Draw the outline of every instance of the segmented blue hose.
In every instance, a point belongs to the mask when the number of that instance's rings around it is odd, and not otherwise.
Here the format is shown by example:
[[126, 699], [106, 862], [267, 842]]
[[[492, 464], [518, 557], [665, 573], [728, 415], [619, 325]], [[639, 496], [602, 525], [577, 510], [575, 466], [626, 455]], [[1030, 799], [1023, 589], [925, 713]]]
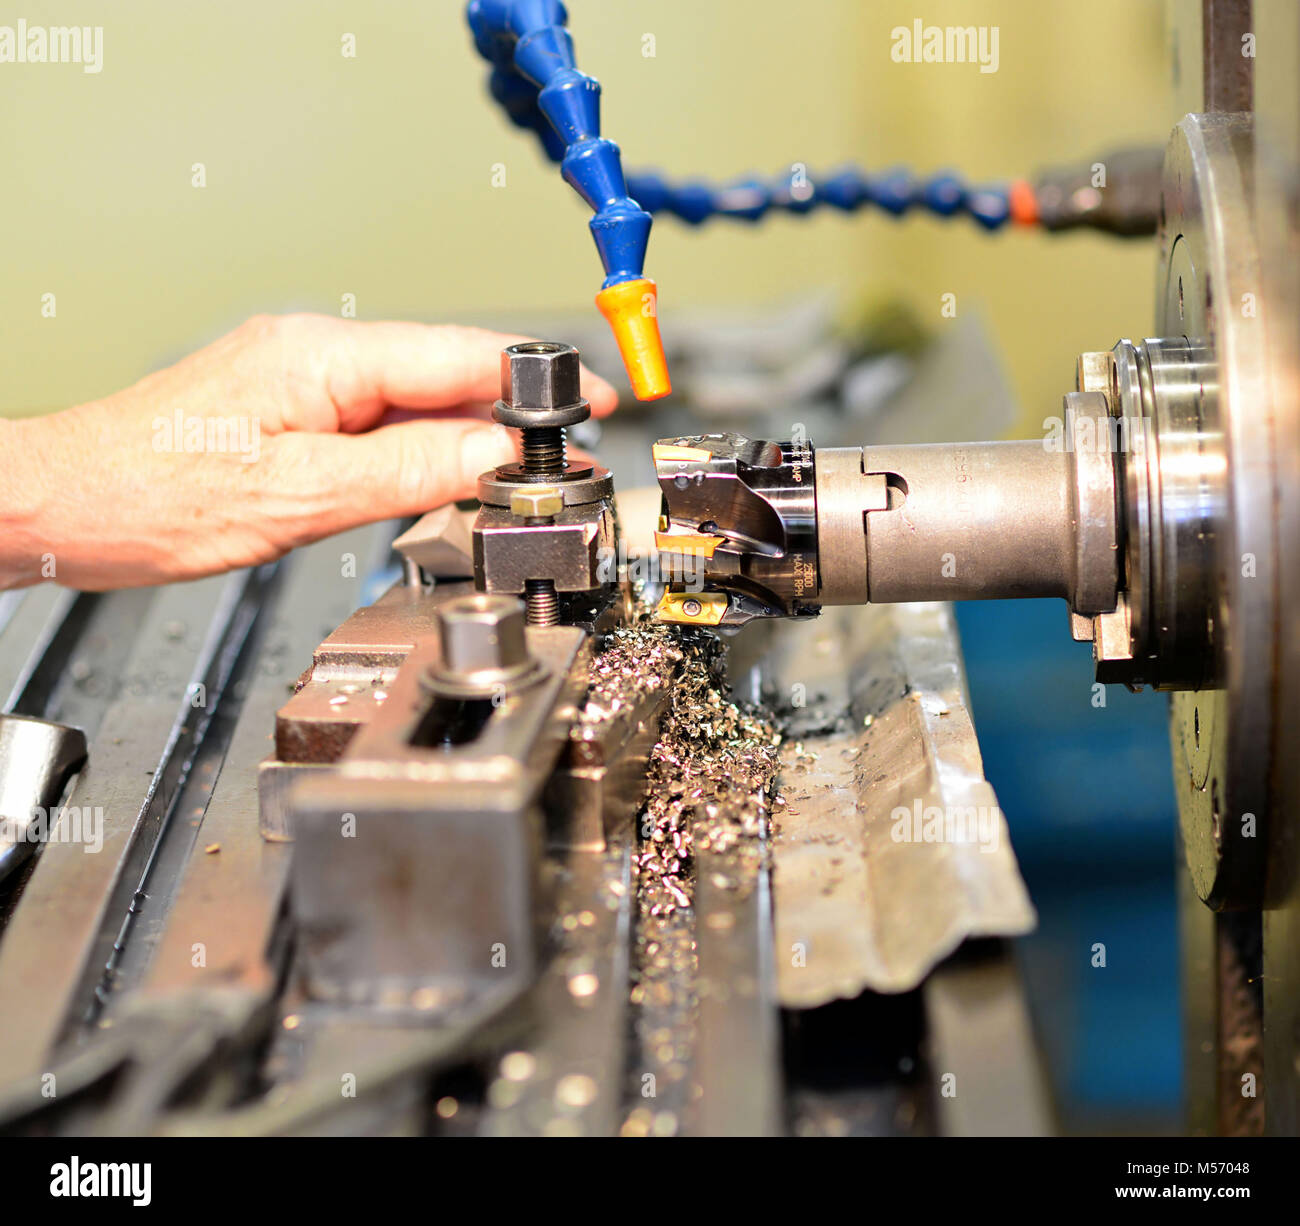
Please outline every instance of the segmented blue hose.
[[565, 28], [567, 13], [560, 0], [471, 0], [466, 12], [478, 52], [492, 65], [488, 88], [514, 123], [537, 133], [549, 157], [560, 164], [563, 177], [595, 212], [589, 225], [605, 271], [604, 287], [641, 278], [652, 218], [627, 192], [618, 145], [600, 137], [599, 103], [601, 87], [596, 79], [576, 68], [571, 34]]
[[1000, 229], [1012, 216], [1009, 188], [1002, 185], [974, 187], [948, 171], [921, 180], [902, 167], [877, 176], [850, 165], [822, 178], [796, 169], [769, 180], [750, 178], [719, 186], [696, 180], [671, 183], [655, 171], [633, 172], [624, 179], [617, 145], [599, 138], [599, 82], [574, 68], [571, 36], [564, 27], [568, 15], [559, 0], [471, 0], [468, 17], [479, 53], [493, 65], [488, 88], [514, 124], [537, 134], [547, 157], [561, 165], [563, 175], [596, 212], [590, 224], [606, 270], [606, 285], [641, 276], [651, 215], [665, 212], [695, 226], [715, 216], [757, 222], [773, 210], [802, 215], [825, 205], [848, 213], [872, 205], [896, 217], [916, 208], [946, 218], [963, 212], [989, 231]]
[[756, 222], [773, 210], [803, 215], [823, 205], [850, 212], [873, 205], [897, 217], [912, 209], [921, 209], [946, 218], [964, 212], [987, 230], [997, 230], [1010, 219], [1011, 209], [1008, 189], [1002, 186], [970, 187], [952, 173], [940, 173], [922, 181], [901, 167], [882, 175], [870, 175], [856, 167], [845, 167], [822, 179], [797, 169], [771, 180], [745, 179], [717, 187], [697, 180], [671, 184], [654, 172], [631, 172], [626, 179], [631, 196], [650, 214], [667, 213], [695, 226], [716, 216]]

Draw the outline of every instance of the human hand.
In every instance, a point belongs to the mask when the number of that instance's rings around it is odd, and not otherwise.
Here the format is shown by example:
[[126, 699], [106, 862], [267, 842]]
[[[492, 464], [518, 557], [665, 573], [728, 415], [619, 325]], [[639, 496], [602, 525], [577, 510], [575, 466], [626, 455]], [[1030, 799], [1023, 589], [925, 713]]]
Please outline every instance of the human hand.
[[[115, 395], [42, 418], [0, 422], [0, 587], [11, 588], [51, 580], [90, 591], [185, 580], [274, 560], [293, 548], [367, 522], [419, 513], [473, 494], [478, 473], [514, 458], [514, 443], [507, 429], [482, 419], [499, 392], [500, 349], [525, 338], [478, 329], [399, 322], [366, 323], [313, 315], [257, 316], [220, 340]], [[612, 412], [618, 397], [609, 383], [584, 369], [583, 392], [597, 417]]]

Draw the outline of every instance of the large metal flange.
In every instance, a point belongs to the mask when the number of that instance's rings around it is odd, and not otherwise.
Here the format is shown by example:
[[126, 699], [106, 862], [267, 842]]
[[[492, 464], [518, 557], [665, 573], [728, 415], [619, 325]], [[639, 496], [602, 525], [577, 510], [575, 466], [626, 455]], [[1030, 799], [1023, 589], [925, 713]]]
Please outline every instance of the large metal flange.
[[[1281, 627], [1277, 597], [1279, 566], [1295, 564], [1279, 551], [1277, 505], [1279, 478], [1269, 351], [1261, 321], [1267, 314], [1255, 237], [1252, 125], [1250, 115], [1188, 115], [1173, 131], [1165, 161], [1156, 326], [1163, 337], [1182, 337], [1197, 354], [1199, 440], [1192, 437], [1193, 417], [1167, 433], [1182, 454], [1147, 466], [1154, 475], [1175, 473], [1190, 463], [1203, 472], [1221, 465], [1222, 479], [1196, 516], [1183, 515], [1152, 539], [1151, 606], [1160, 609], [1162, 597], [1178, 598], [1186, 609], [1190, 592], [1159, 589], [1173, 571], [1159, 559], [1169, 554], [1173, 531], [1211, 532], [1205, 592], [1207, 639], [1214, 666], [1204, 688], [1176, 692], [1171, 701], [1171, 737], [1182, 834], [1192, 883], [1199, 897], [1214, 909], [1255, 908], [1265, 903], [1271, 785], [1278, 717], [1273, 682]], [[1167, 631], [1172, 615], [1166, 615], [1150, 633]], [[1167, 499], [1171, 491], [1153, 490], [1151, 497]]]

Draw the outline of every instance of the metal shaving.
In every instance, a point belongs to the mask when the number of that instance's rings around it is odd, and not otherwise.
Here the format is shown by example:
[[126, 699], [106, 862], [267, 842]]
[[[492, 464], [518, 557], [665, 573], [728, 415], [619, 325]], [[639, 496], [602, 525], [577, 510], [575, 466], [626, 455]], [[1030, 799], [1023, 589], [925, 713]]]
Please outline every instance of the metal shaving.
[[[750, 890], [764, 859], [763, 822], [777, 767], [780, 736], [769, 719], [724, 697], [725, 646], [710, 633], [644, 621], [615, 634], [604, 687], [594, 676], [588, 708], [599, 717], [640, 692], [636, 685], [669, 686], [668, 704], [649, 765], [647, 799], [638, 819], [640, 849], [634, 862], [638, 901], [632, 993], [636, 1056], [629, 1071], [632, 1092], [640, 1102], [625, 1119], [624, 1135], [666, 1135], [676, 1132], [689, 1106], [689, 1072], [692, 1059], [698, 966], [693, 906], [698, 853], [708, 853], [711, 864], [725, 864], [726, 877], [715, 884], [740, 890]], [[626, 674], [629, 662], [640, 680], [633, 682]]]
[[679, 906], [690, 906], [694, 890], [693, 862], [696, 846], [720, 856], [752, 850], [761, 857], [762, 824], [777, 767], [781, 738], [773, 723], [755, 709], [741, 706], [723, 696], [724, 645], [711, 635], [687, 629], [678, 636], [676, 649], [680, 659], [660, 737], [650, 759], [648, 797], [640, 822], [643, 845], [639, 860], [643, 897], [650, 897], [650, 916], [669, 915]]
[[594, 730], [625, 713], [637, 711], [649, 696], [667, 686], [680, 667], [683, 657], [675, 635], [666, 626], [648, 622], [641, 622], [633, 626], [616, 628], [608, 637], [604, 648], [593, 657], [589, 669], [589, 686], [584, 708], [579, 712], [577, 736]]

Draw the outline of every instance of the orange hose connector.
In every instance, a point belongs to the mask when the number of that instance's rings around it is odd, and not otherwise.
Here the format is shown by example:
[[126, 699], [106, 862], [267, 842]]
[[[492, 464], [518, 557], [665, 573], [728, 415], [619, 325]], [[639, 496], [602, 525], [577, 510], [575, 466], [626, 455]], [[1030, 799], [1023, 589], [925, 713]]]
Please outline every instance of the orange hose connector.
[[1009, 186], [1008, 199], [1011, 219], [1018, 225], [1036, 225], [1040, 219], [1039, 205], [1034, 187], [1027, 180], [1014, 180]]

